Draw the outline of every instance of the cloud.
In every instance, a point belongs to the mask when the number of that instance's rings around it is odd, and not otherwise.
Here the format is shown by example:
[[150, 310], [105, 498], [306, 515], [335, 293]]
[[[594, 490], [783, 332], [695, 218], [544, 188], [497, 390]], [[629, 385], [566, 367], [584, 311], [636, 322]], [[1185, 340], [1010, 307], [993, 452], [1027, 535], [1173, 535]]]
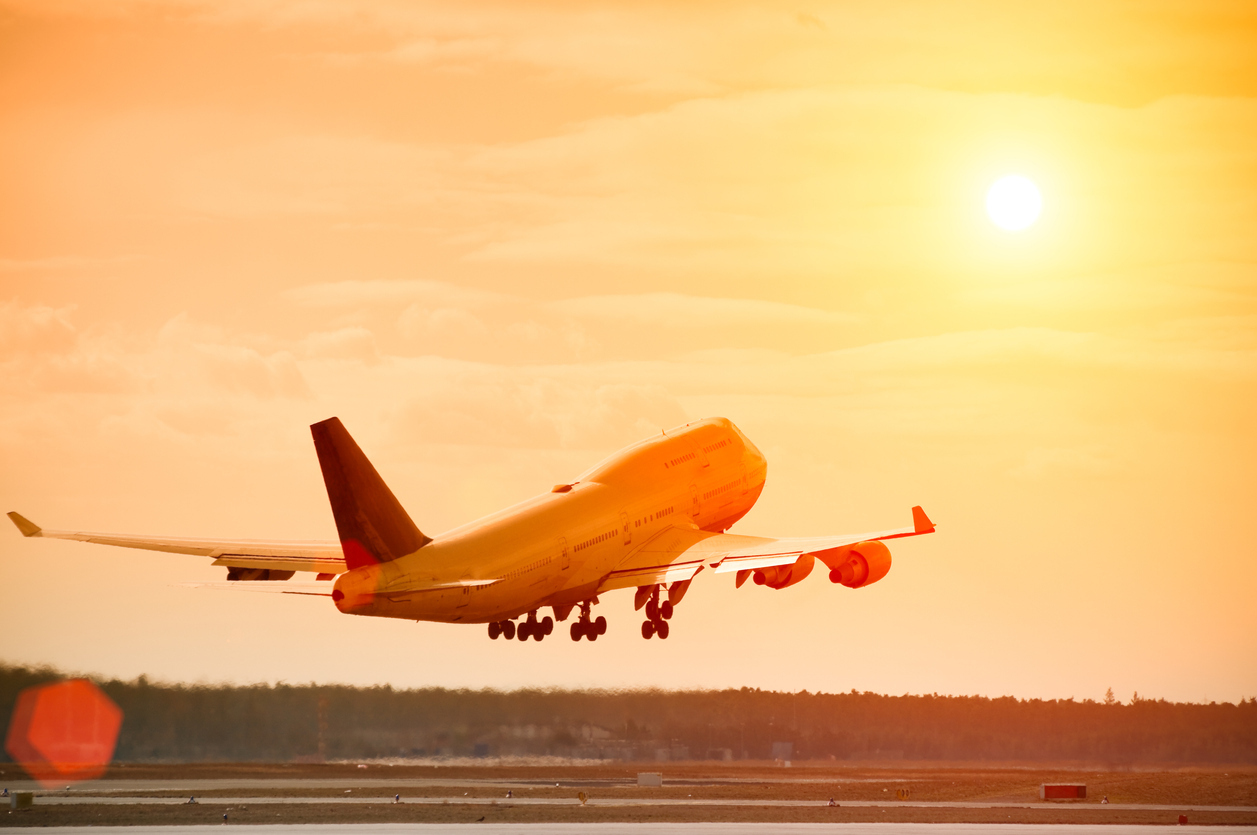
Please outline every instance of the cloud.
[[490, 291], [431, 280], [413, 279], [409, 280], [358, 280], [312, 284], [289, 289], [282, 294], [286, 298], [304, 306], [342, 308], [375, 305], [395, 305], [399, 303], [414, 302], [430, 307], [457, 307], [470, 308], [511, 303], [517, 301], [514, 297]]
[[374, 335], [370, 330], [360, 327], [352, 327], [333, 331], [318, 332], [308, 335], [303, 341], [303, 354], [310, 357], [357, 360], [368, 363], [378, 362], [379, 358]]
[[137, 256], [109, 257], [89, 257], [64, 255], [32, 259], [0, 259], [0, 272], [29, 273], [43, 273], [84, 270], [144, 260]]
[[590, 386], [540, 374], [505, 373], [488, 369], [464, 368], [458, 378], [424, 387], [400, 413], [394, 430], [421, 443], [522, 448], [612, 448], [684, 421], [685, 413], [664, 388], [645, 384], [618, 383]]
[[76, 330], [69, 320], [74, 307], [54, 308], [44, 305], [34, 305], [26, 306], [14, 301], [0, 302], [0, 360], [19, 352], [56, 352], [65, 350], [73, 345], [77, 337]]
[[611, 320], [655, 328], [712, 328], [775, 325], [809, 325], [838, 326], [851, 324], [857, 317], [847, 314], [758, 299], [742, 299], [693, 296], [675, 293], [644, 293], [646, 294], [589, 296], [556, 301], [544, 305], [547, 310], [568, 316], [598, 320]]

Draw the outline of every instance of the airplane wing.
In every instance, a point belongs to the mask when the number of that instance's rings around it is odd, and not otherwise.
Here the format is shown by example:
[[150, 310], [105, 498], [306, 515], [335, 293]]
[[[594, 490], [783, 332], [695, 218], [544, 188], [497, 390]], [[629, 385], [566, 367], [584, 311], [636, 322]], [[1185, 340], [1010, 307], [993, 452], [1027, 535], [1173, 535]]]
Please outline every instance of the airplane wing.
[[248, 568], [340, 574], [347, 570], [340, 542], [197, 539], [189, 538], [45, 530], [14, 511], [8, 515], [24, 536], [62, 539], [171, 553], [186, 554], [215, 558], [212, 564], [236, 568]]
[[[756, 543], [745, 543], [729, 542], [733, 547], [712, 564], [716, 573], [727, 573], [794, 563], [803, 554], [819, 555], [860, 542], [894, 539], [931, 533], [935, 532], [935, 526], [919, 505], [912, 509], [914, 526], [887, 530], [827, 537], [774, 539]], [[752, 539], [746, 536], [737, 539]]]
[[935, 527], [920, 507], [913, 507], [914, 526], [880, 531], [824, 537], [782, 539], [706, 532], [693, 528], [670, 528], [651, 538], [604, 578], [598, 589], [599, 593], [616, 589], [661, 583], [665, 584], [692, 579], [704, 567], [712, 568], [717, 574], [792, 564], [804, 554], [821, 554], [863, 541], [892, 539], [935, 532]]
[[174, 585], [183, 588], [259, 592], [264, 593], [332, 597], [333, 586], [332, 582], [258, 582], [224, 581], [218, 582], [182, 583]]

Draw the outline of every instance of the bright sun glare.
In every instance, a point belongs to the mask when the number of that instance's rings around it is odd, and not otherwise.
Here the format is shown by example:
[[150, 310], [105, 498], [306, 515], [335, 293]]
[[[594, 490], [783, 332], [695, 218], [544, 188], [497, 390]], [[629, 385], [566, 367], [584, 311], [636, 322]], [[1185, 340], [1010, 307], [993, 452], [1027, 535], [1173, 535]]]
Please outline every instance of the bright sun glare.
[[996, 225], [1007, 231], [1020, 231], [1032, 225], [1038, 219], [1042, 206], [1041, 196], [1038, 189], [1032, 181], [1020, 175], [1010, 175], [1001, 178], [992, 184], [987, 194], [986, 205], [989, 216]]

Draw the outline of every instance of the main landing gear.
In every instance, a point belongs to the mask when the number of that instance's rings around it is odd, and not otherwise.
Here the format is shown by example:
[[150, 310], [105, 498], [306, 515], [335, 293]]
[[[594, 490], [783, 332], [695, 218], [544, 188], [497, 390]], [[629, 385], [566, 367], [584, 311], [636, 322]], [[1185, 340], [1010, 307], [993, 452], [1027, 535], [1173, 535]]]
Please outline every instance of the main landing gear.
[[595, 620], [590, 619], [591, 601], [586, 601], [580, 604], [580, 618], [571, 625], [570, 632], [572, 641], [580, 641], [583, 637], [592, 642], [607, 631], [607, 622], [605, 617], [600, 616]]
[[521, 641], [527, 641], [530, 637], [539, 642], [553, 632], [554, 622], [552, 618], [548, 616], [538, 620], [536, 616], [536, 609], [529, 613], [527, 620], [517, 626], [512, 620], [492, 622], [488, 625], [488, 633], [490, 638], [495, 640], [501, 635], [507, 640], [511, 640], [517, 637]]
[[660, 585], [655, 585], [649, 593], [649, 598], [645, 606], [646, 620], [642, 623], [641, 631], [644, 639], [649, 639], [656, 635], [661, 639], [666, 639], [670, 632], [670, 626], [668, 620], [673, 616], [674, 608], [672, 601], [659, 602]]

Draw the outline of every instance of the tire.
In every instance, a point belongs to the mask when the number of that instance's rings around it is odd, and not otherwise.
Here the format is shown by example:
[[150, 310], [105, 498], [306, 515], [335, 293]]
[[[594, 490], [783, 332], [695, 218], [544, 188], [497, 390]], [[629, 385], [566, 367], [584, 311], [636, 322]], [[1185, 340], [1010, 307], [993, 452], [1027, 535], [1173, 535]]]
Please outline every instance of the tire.
[[552, 634], [554, 627], [554, 621], [550, 616], [546, 616], [541, 622], [542, 628], [542, 634], [545, 636]]
[[658, 604], [654, 599], [648, 601], [645, 608], [645, 612], [647, 620], [653, 621], [658, 618]]
[[667, 620], [672, 617], [674, 610], [673, 604], [669, 601], [665, 601], [660, 608], [660, 613], [663, 619]]
[[605, 616], [600, 616], [594, 621], [595, 633], [598, 635], [604, 635], [607, 630], [607, 622]]
[[642, 637], [648, 640], [653, 636], [655, 631], [654, 622], [650, 620], [647, 620], [643, 622], [641, 629]]
[[492, 622], [488, 624], [488, 635], [491, 640], [496, 640], [502, 632], [500, 622]]
[[581, 639], [583, 630], [581, 628], [581, 624], [579, 621], [571, 624], [570, 632], [571, 638], [574, 642], [577, 642]]
[[508, 620], [502, 623], [502, 634], [506, 640], [512, 640], [515, 638], [516, 628], [513, 621]]
[[519, 641], [523, 642], [527, 641], [531, 630], [531, 629], [527, 621], [519, 625], [516, 631], [517, 637]]
[[667, 621], [660, 621], [656, 623], [656, 629], [658, 636], [661, 640], [668, 638], [670, 631], [670, 627]]
[[537, 642], [542, 641], [546, 636], [546, 632], [539, 622], [530, 630], [530, 636]]
[[588, 632], [588, 640], [592, 642], [597, 640], [599, 632], [592, 630]]

